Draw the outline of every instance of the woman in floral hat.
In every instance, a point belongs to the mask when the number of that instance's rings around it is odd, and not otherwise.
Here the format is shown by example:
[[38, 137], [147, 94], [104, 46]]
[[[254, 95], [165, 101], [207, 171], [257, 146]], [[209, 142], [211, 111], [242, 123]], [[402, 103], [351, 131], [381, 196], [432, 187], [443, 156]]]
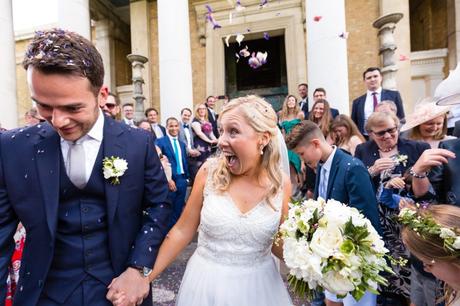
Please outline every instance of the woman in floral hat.
[[420, 103], [414, 108], [414, 112], [406, 117], [406, 124], [402, 125], [401, 132], [408, 131], [408, 139], [427, 142], [432, 148], [437, 148], [440, 142], [446, 140], [455, 138], [455, 137], [447, 135], [447, 114], [449, 110], [449, 106], [439, 106], [429, 100], [428, 101]]

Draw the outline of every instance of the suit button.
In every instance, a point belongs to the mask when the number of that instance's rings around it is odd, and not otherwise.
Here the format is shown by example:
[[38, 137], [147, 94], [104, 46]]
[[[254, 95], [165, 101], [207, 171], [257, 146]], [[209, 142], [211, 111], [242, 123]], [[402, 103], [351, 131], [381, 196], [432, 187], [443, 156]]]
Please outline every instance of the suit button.
[[88, 207], [83, 207], [82, 210], [82, 212], [87, 213], [89, 211]]

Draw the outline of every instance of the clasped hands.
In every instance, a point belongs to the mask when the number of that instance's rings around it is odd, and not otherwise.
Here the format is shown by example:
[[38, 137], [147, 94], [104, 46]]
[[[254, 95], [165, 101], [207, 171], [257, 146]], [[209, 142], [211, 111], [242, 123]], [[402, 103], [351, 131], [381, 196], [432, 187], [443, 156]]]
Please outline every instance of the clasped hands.
[[148, 296], [150, 289], [150, 282], [148, 277], [143, 277], [139, 272], [139, 271], [133, 268], [128, 268], [118, 277], [113, 279], [108, 288], [109, 289], [106, 297], [113, 305], [118, 306], [132, 306], [141, 305], [144, 299]]

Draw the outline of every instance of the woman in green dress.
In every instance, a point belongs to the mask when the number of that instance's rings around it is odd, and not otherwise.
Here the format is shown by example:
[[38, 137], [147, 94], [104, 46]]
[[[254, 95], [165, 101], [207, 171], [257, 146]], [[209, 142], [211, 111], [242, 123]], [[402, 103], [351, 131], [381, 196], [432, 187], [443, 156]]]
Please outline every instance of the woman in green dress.
[[[279, 122], [282, 132], [285, 138], [289, 134], [294, 126], [304, 119], [304, 114], [300, 108], [296, 97], [292, 95], [288, 95], [283, 103], [282, 108], [278, 113]], [[290, 176], [293, 189], [293, 195], [302, 185], [303, 181], [302, 168], [302, 164], [301, 160], [297, 154], [290, 150], [288, 150], [288, 154], [290, 165]]]

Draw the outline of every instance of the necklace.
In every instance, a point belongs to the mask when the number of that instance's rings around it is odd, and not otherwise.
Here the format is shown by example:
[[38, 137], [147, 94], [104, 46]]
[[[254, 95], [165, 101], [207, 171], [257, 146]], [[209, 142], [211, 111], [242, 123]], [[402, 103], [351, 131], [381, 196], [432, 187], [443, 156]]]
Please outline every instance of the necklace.
[[393, 146], [387, 149], [380, 149], [379, 147], [379, 151], [383, 152], [387, 153], [385, 152], [389, 152], [393, 150], [396, 146], [397, 145]]

